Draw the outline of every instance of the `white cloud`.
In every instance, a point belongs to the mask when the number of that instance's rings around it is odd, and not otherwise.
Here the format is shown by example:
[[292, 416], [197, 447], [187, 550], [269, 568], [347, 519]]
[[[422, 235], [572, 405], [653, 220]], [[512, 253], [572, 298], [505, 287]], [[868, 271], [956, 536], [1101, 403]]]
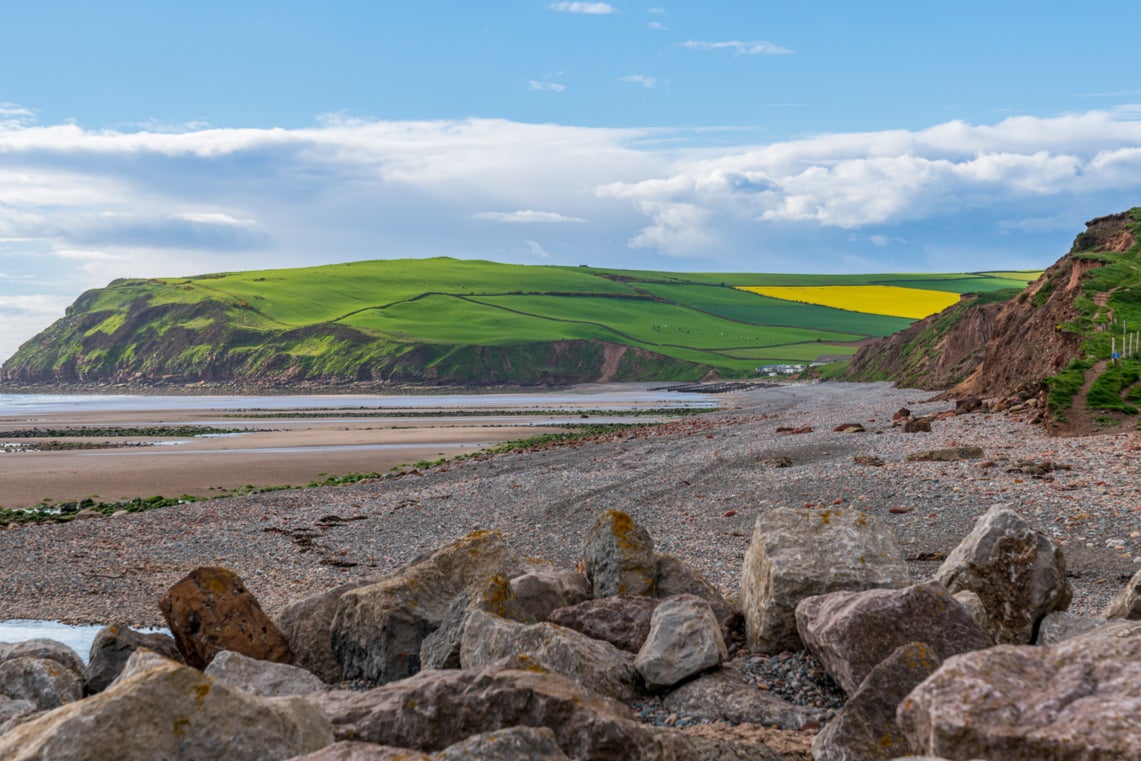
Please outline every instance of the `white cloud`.
[[[1049, 262], [1011, 253], [1024, 237], [1054, 241], [1036, 256], [1060, 255], [1086, 218], [1130, 207], [1141, 197], [1141, 123], [1109, 109], [1049, 118], [1015, 117], [983, 126], [951, 121], [925, 129], [820, 135], [769, 144], [725, 145], [725, 131], [708, 144], [703, 130], [587, 128], [491, 119], [385, 122], [335, 116], [310, 129], [207, 129], [180, 133], [93, 131], [74, 124], [40, 125], [33, 121], [0, 124], [0, 298], [9, 299], [0, 320], [0, 352], [8, 351], [56, 318], [79, 293], [118, 277], [170, 276], [403, 256], [544, 256], [549, 263], [574, 265], [585, 256], [629, 267], [756, 271], [834, 271], [872, 261], [882, 270], [972, 270], [1006, 266], [1043, 266]], [[543, 225], [541, 246], [521, 248], [520, 224]], [[944, 240], [961, 229], [963, 240]]]
[[522, 253], [529, 256], [545, 259], [549, 259], [550, 255], [539, 242], [532, 240], [524, 240], [525, 248]]
[[532, 210], [520, 210], [512, 212], [481, 212], [473, 214], [472, 217], [478, 219], [506, 223], [586, 223], [585, 219], [567, 216], [558, 213]]
[[548, 5], [550, 9], [561, 12], [595, 15], [607, 15], [616, 13], [616, 9], [608, 3], [602, 2], [558, 2]]
[[669, 27], [662, 23], [657, 21], [651, 21], [647, 23], [647, 28], [658, 31], [668, 31]]
[[722, 41], [718, 42], [696, 41], [691, 40], [680, 44], [684, 47], [696, 50], [710, 50], [714, 51], [727, 50], [733, 51], [735, 55], [784, 55], [794, 53], [790, 49], [765, 41]]
[[656, 87], [657, 82], [657, 78], [653, 76], [643, 75], [628, 75], [621, 78], [624, 82], [639, 84], [650, 89]]
[[529, 80], [529, 85], [532, 90], [546, 91], [561, 92], [565, 90], [566, 86], [559, 83], [548, 81]]

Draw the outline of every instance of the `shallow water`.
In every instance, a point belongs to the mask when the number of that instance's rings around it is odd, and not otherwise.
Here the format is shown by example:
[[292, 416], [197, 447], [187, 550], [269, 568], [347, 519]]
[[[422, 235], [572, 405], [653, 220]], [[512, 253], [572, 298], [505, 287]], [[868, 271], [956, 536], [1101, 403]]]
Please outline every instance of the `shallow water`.
[[700, 408], [717, 406], [717, 401], [710, 395], [661, 391], [635, 385], [623, 389], [581, 387], [553, 392], [439, 395], [363, 395], [225, 396], [30, 394], [0, 394], [0, 416], [59, 413], [152, 411], [157, 410], [205, 410], [216, 409], [239, 410], [447, 408], [466, 409], [494, 408], [545, 409], [588, 406], [599, 409], [623, 410], [653, 407]]

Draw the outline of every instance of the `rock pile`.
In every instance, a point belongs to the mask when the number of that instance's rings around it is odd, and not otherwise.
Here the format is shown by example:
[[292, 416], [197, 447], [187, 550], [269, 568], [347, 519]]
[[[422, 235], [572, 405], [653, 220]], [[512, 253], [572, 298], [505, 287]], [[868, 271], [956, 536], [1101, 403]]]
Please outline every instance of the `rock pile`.
[[[608, 511], [587, 531], [580, 571], [515, 556], [496, 532], [476, 532], [417, 559], [390, 577], [363, 579], [289, 606], [270, 621], [238, 578], [222, 569], [200, 569], [174, 586], [161, 603], [175, 637], [139, 634], [115, 623], [96, 638], [88, 667], [67, 647], [43, 640], [0, 647], [0, 759], [231, 759], [343, 761], [382, 759], [739, 759], [770, 761], [793, 757], [736, 735], [683, 732], [640, 721], [629, 704], [653, 698], [674, 713], [734, 725], [758, 724], [815, 734], [810, 752], [816, 761], [886, 759], [925, 753], [956, 759], [1127, 759], [1141, 743], [1141, 573], [1106, 610], [1108, 621], [1065, 614], [1071, 596], [1061, 550], [1014, 512], [998, 506], [985, 515], [929, 582], [912, 583], [891, 530], [856, 510], [774, 509], [758, 517], [742, 574], [739, 611], [685, 561], [656, 553], [651, 536], [625, 513]], [[836, 716], [782, 700], [752, 683], [729, 653], [747, 647], [756, 653], [809, 649], [849, 698]]]

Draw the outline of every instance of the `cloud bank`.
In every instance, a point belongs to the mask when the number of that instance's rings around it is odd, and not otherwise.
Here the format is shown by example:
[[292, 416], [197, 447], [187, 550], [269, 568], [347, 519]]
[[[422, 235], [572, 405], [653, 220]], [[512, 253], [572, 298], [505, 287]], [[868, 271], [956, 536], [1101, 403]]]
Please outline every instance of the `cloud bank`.
[[1087, 217], [1133, 207], [1141, 196], [1141, 124], [1132, 108], [1049, 117], [1015, 117], [985, 126], [953, 121], [923, 129], [808, 136], [798, 140], [724, 147], [705, 144], [702, 131], [590, 128], [489, 119], [389, 122], [328, 117], [309, 129], [219, 129], [94, 131], [75, 124], [39, 125], [32, 110], [6, 103], [0, 106], [0, 359], [54, 319], [83, 290], [115, 279], [381, 258], [443, 255], [516, 261], [735, 271], [958, 270], [1046, 266], [1064, 251]]

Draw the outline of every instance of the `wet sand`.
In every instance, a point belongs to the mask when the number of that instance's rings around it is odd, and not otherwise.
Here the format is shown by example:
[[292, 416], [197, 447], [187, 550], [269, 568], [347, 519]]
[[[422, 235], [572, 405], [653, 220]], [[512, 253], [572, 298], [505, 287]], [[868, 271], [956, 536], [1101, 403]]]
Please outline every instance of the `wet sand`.
[[[0, 418], [0, 442], [6, 431], [31, 428], [198, 425], [250, 429], [247, 433], [187, 438], [157, 437], [94, 437], [65, 439], [122, 445], [114, 448], [33, 452], [0, 453], [0, 507], [27, 507], [48, 499], [56, 503], [87, 498], [110, 501], [152, 496], [209, 496], [249, 486], [301, 486], [330, 476], [371, 472], [384, 473], [416, 463], [473, 452], [500, 442], [567, 430], [551, 423], [587, 420], [538, 414], [467, 417], [351, 417], [333, 409], [319, 418], [277, 419], [251, 419], [220, 410], [151, 411], [54, 413]], [[6, 439], [27, 444], [29, 439]]]

